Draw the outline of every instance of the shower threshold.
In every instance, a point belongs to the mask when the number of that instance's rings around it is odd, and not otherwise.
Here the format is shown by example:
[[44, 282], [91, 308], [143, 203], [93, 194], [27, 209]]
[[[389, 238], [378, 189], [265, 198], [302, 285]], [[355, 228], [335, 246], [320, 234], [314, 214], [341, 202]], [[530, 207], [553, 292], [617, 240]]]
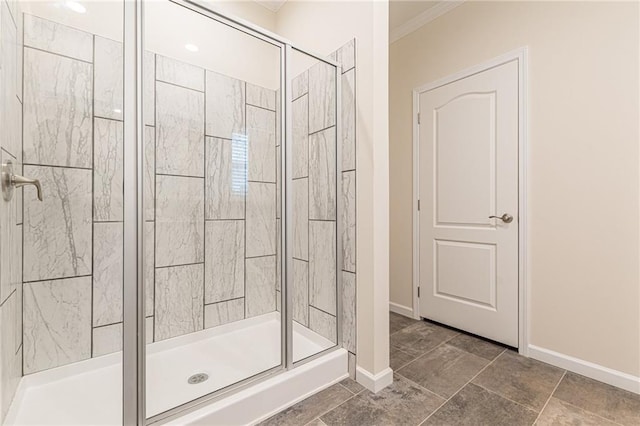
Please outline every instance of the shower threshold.
[[[147, 417], [151, 417], [197, 398], [228, 386], [280, 365], [281, 347], [281, 325], [279, 312], [267, 314], [147, 345], [146, 383], [147, 397]], [[122, 352], [107, 355], [28, 375], [23, 377], [6, 419], [6, 425], [113, 425], [122, 423]], [[334, 346], [332, 342], [294, 321], [293, 339], [294, 361], [300, 360]]]

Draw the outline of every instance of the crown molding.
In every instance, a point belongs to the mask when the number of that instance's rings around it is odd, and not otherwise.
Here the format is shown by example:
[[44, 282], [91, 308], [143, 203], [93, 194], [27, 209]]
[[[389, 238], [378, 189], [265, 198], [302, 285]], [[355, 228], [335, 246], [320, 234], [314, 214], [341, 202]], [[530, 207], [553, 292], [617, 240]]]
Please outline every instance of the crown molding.
[[413, 18], [397, 28], [391, 31], [389, 37], [389, 45], [413, 32], [430, 22], [461, 5], [466, 0], [453, 0], [451, 1], [442, 1]]

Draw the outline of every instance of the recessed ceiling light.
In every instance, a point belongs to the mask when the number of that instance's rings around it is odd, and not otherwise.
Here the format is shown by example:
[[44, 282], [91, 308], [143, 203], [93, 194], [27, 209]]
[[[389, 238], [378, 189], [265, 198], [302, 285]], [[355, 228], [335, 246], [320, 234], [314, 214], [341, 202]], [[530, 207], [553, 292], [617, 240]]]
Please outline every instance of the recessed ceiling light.
[[86, 9], [80, 2], [70, 0], [65, 2], [65, 6], [69, 9], [73, 11], [81, 14], [86, 13]]
[[185, 47], [188, 51], [195, 52], [197, 52], [199, 50], [198, 46], [197, 46], [193, 44], [186, 44]]

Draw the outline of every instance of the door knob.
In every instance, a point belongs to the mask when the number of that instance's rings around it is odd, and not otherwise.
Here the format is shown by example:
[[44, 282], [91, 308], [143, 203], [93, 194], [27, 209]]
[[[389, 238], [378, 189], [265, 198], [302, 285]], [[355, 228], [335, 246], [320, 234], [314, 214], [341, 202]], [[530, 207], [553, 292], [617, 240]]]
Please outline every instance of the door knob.
[[43, 201], [41, 184], [38, 179], [30, 179], [13, 173], [13, 169], [12, 162], [9, 160], [2, 165], [2, 175], [1, 177], [3, 197], [5, 201], [10, 201], [13, 195], [14, 189], [17, 188], [28, 185], [32, 185], [36, 187], [38, 200]]
[[513, 220], [513, 216], [507, 213], [505, 213], [501, 216], [495, 216], [493, 215], [488, 217], [490, 218], [494, 218], [502, 220], [505, 223], [511, 223]]

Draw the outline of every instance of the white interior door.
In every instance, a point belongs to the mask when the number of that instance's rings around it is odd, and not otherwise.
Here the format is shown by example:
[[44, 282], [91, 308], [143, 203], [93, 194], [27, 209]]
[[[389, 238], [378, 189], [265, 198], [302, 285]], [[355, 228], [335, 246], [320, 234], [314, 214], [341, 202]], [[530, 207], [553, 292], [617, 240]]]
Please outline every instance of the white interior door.
[[499, 66], [424, 92], [419, 94], [419, 161], [420, 296], [419, 303], [421, 316], [512, 346], [518, 345], [518, 63], [514, 60]]

